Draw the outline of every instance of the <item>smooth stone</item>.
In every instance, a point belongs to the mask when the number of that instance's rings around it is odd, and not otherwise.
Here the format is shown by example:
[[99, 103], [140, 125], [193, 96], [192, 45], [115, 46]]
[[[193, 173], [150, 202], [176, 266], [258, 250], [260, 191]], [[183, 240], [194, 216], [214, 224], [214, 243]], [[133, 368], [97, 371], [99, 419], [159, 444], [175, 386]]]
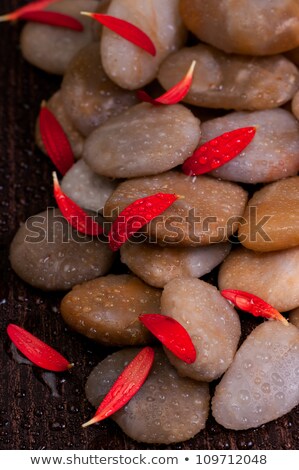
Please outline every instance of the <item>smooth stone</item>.
[[[155, 357], [153, 366], [145, 382], [140, 389], [124, 407], [115, 413], [111, 417], [129, 437], [139, 442], [158, 444], [168, 444], [185, 441], [191, 438], [203, 429], [208, 418], [210, 397], [208, 384], [197, 382], [187, 378], [180, 377], [171, 365], [161, 349], [155, 348]], [[109, 390], [126, 365], [135, 358], [141, 349], [131, 348], [118, 351], [105, 359], [94, 368], [87, 380], [85, 390], [87, 398], [93, 406], [97, 407]]]
[[99, 2], [94, 0], [63, 0], [46, 7], [46, 10], [57, 12], [71, 16], [81, 22], [85, 29], [80, 32], [39, 23], [29, 22], [25, 25], [21, 33], [20, 41], [21, 51], [25, 59], [33, 65], [49, 73], [64, 75], [68, 65], [77, 52], [86, 45], [95, 40], [94, 33], [94, 27], [90, 18], [82, 16], [79, 12], [84, 11], [94, 12], [98, 9]]
[[180, 0], [180, 11], [187, 28], [195, 34], [199, 39], [227, 52], [232, 53], [255, 55], [271, 55], [292, 49], [299, 45], [299, 6], [297, 0], [224, 0]]
[[67, 112], [70, 118], [77, 128], [84, 136], [88, 136], [93, 130], [100, 126], [111, 117], [116, 116], [122, 113], [130, 107], [138, 102], [136, 94], [132, 92], [122, 89], [109, 79], [105, 73], [101, 64], [99, 48], [99, 42], [89, 44], [79, 51], [68, 66], [62, 82], [61, 89], [62, 98]]
[[226, 132], [239, 128], [250, 126], [256, 127], [256, 133], [250, 144], [237, 157], [210, 173], [215, 177], [238, 182], [255, 184], [275, 181], [290, 176], [296, 175], [299, 170], [299, 124], [289, 111], [281, 109], [274, 109], [270, 110], [249, 112], [234, 112], [222, 117], [211, 120], [206, 122], [201, 125], [202, 136], [201, 135], [200, 145]]
[[199, 45], [182, 49], [170, 55], [161, 65], [158, 76], [158, 80], [165, 89], [171, 88], [182, 78], [193, 60], [197, 60], [194, 75], [190, 90], [183, 101], [193, 105], [211, 108], [218, 108], [240, 110], [261, 110], [279, 107], [291, 99], [299, 87], [299, 72], [295, 65], [283, 56], [279, 55], [268, 57], [251, 57], [226, 54], [210, 46], [199, 44]]
[[179, 246], [196, 246], [227, 241], [228, 237], [237, 229], [239, 219], [243, 214], [247, 199], [247, 192], [235, 183], [217, 180], [209, 176], [190, 177], [176, 171], [170, 171], [159, 175], [145, 178], [140, 178], [126, 181], [120, 184], [104, 206], [104, 216], [112, 220], [127, 206], [136, 200], [157, 193], [167, 193], [176, 194], [180, 196], [170, 207], [144, 227], [137, 233], [142, 241], [147, 237], [151, 243], [155, 243]]
[[266, 253], [260, 253], [244, 248], [239, 248], [231, 252], [224, 261], [220, 268], [218, 280], [219, 289], [234, 289], [246, 291], [260, 297], [265, 301], [281, 312], [285, 312], [299, 306], [299, 246], [285, 250]]
[[134, 275], [115, 275], [111, 274], [84, 283], [73, 288], [63, 299], [61, 305], [61, 313], [64, 320], [72, 329], [104, 345], [114, 346], [139, 345], [152, 342], [153, 337], [137, 318], [144, 313], [160, 313], [160, 305], [161, 291], [145, 284]]
[[121, 248], [121, 261], [127, 265], [136, 275], [150, 285], [162, 288], [169, 282], [176, 278], [183, 277], [198, 278], [208, 273], [224, 260], [231, 248], [230, 243], [221, 243], [198, 247], [162, 247], [158, 245], [146, 243], [139, 244], [132, 241], [124, 244]]
[[299, 328], [299, 307], [294, 310], [290, 312], [289, 317], [289, 321], [298, 328]]
[[186, 376], [199, 381], [213, 381], [222, 375], [228, 368], [233, 360], [240, 339], [241, 331], [239, 316], [232, 306], [223, 298], [217, 288], [203, 281], [197, 279], [177, 278], [168, 283], [164, 288], [161, 300], [161, 313], [175, 319], [187, 330], [195, 347], [197, 355], [194, 363], [188, 364], [180, 359], [166, 348], [165, 352], [172, 365], [176, 368], [180, 376]]
[[133, 90], [142, 87], [153, 80], [156, 76], [160, 65], [167, 55], [183, 46], [186, 38], [186, 31], [181, 19], [178, 6], [179, 0], [138, 0], [112, 0], [107, 12], [109, 15], [117, 17], [132, 23], [146, 33], [154, 43], [157, 52], [155, 57], [150, 54], [139, 47], [117, 35], [107, 28], [103, 29], [101, 44], [101, 54], [103, 66], [108, 76], [122, 88]]
[[187, 108], [180, 104], [169, 106], [153, 106], [147, 103], [142, 103], [132, 107], [119, 116], [110, 119], [96, 130], [87, 138], [82, 156], [94, 172], [108, 177], [119, 178], [128, 178], [158, 174], [173, 168], [183, 163], [193, 152], [198, 144], [200, 137], [200, 123]]
[[[61, 91], [59, 90], [47, 101], [46, 105], [48, 109], [52, 112], [60, 124], [67, 137], [72, 149], [75, 158], [80, 159], [83, 151], [84, 141], [85, 140], [83, 136], [75, 127], [73, 123], [66, 112], [62, 99], [61, 95]], [[35, 130], [35, 141], [37, 146], [43, 153], [47, 154], [46, 150], [43, 143], [40, 132], [39, 123], [39, 118], [37, 118]]]
[[299, 402], [299, 389], [298, 385], [299, 369], [299, 330], [293, 325], [286, 326], [278, 321], [266, 321], [257, 327], [253, 331], [246, 339], [237, 352], [232, 364], [217, 387], [212, 402], [213, 415], [217, 422], [228, 429], [241, 430], [257, 427], [263, 424], [278, 418], [291, 411]]
[[101, 241], [79, 233], [72, 229], [59, 210], [49, 208], [48, 210], [31, 217], [19, 228], [10, 246], [10, 258], [11, 266], [18, 276], [31, 285], [46, 291], [61, 290], [67, 290], [77, 284], [105, 274], [110, 270], [114, 259], [114, 255], [106, 244]]
[[[268, 185], [254, 193], [253, 197], [249, 200], [244, 216], [246, 223], [241, 223], [238, 234], [239, 239], [245, 247], [257, 251], [266, 252], [287, 249], [299, 245], [299, 175], [295, 177], [284, 179]], [[257, 225], [260, 225], [264, 220], [266, 223], [262, 227], [263, 232], [256, 230]]]
[[72, 166], [68, 172], [64, 176], [61, 182], [61, 187], [64, 193], [81, 207], [87, 209], [97, 212], [102, 212], [106, 202], [116, 188], [118, 183], [107, 178], [94, 173], [82, 159]]

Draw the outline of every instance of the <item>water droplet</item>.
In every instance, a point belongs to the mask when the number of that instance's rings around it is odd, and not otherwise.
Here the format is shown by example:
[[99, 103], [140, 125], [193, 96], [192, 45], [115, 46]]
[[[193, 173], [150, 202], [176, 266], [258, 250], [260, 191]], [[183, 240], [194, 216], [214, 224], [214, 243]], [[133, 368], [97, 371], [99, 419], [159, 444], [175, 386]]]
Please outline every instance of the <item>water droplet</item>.
[[262, 389], [263, 393], [268, 393], [266, 394], [270, 393], [271, 389], [270, 384], [268, 383], [263, 383], [261, 387], [261, 391]]
[[65, 423], [61, 422], [55, 422], [50, 424], [50, 429], [56, 431], [62, 430], [66, 428], [66, 427]]
[[249, 402], [250, 400], [250, 395], [248, 391], [246, 390], [240, 390], [239, 395], [239, 400], [242, 402]]
[[279, 374], [275, 373], [274, 372], [271, 376], [273, 381], [275, 385], [280, 386], [284, 385], [284, 382], [282, 378]]

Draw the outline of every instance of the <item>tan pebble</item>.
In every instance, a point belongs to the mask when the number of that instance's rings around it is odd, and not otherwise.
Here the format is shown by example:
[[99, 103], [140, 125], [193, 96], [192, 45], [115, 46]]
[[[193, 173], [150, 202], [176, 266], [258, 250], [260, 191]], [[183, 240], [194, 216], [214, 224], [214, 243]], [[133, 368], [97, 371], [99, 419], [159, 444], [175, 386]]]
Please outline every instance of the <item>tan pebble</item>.
[[[197, 382], [187, 378], [180, 377], [171, 365], [161, 349], [155, 348], [155, 360], [150, 373], [142, 387], [126, 406], [112, 415], [113, 419], [129, 437], [139, 442], [159, 444], [168, 444], [188, 440], [204, 428], [209, 412], [209, 389], [208, 384]], [[141, 349], [133, 348], [119, 351], [106, 358], [95, 367], [88, 378], [85, 389], [87, 398], [96, 408], [124, 368], [138, 353]]]
[[[61, 91], [59, 90], [47, 101], [46, 105], [48, 109], [52, 112], [58, 121], [66, 135], [71, 146], [75, 158], [78, 159], [82, 156], [84, 141], [85, 139], [75, 127], [65, 110], [61, 97]], [[37, 146], [45, 153], [46, 152], [41, 136], [39, 126], [39, 117], [36, 122], [35, 137], [35, 141]]]
[[299, 286], [298, 282], [299, 274], [299, 246], [285, 250], [266, 253], [259, 253], [243, 248], [239, 248], [231, 252], [221, 265], [218, 279], [219, 289], [234, 289], [246, 291], [260, 297], [282, 313], [295, 308], [299, 306]]
[[170, 55], [161, 65], [158, 76], [159, 81], [166, 90], [172, 87], [180, 78], [192, 60], [197, 60], [191, 88], [183, 101], [193, 105], [206, 107], [241, 110], [261, 110], [279, 107], [291, 99], [299, 87], [299, 74], [296, 66], [282, 55], [267, 57], [251, 57], [226, 54], [210, 46], [201, 44], [196, 46], [182, 49]]
[[102, 68], [99, 47], [99, 43], [95, 42], [88, 45], [78, 52], [69, 65], [64, 76], [61, 88], [61, 93], [65, 108], [69, 116], [76, 127], [84, 136], [88, 136], [92, 131], [105, 122], [111, 117], [121, 114], [131, 106], [139, 102], [135, 93], [123, 90], [113, 83], [107, 76]]
[[127, 242], [121, 248], [121, 260], [139, 277], [149, 284], [158, 287], [163, 287], [174, 278], [183, 277], [193, 277], [198, 278], [209, 272], [216, 266], [221, 263], [228, 254], [231, 247], [229, 243], [224, 243], [214, 244], [202, 247], [164, 247], [154, 244], [144, 243], [140, 244], [132, 242]]
[[289, 317], [289, 321], [293, 324], [298, 328], [299, 328], [299, 307], [294, 310], [290, 312]]
[[[138, 319], [139, 315], [145, 313], [160, 313], [160, 303], [161, 291], [148, 286], [133, 275], [114, 275], [110, 275], [90, 281], [76, 287], [63, 298], [61, 305], [61, 312], [65, 322], [76, 331], [105, 345], [112, 345], [116, 346], [145, 344], [152, 341], [152, 336]], [[73, 297], [77, 297], [76, 304], [80, 306], [80, 312], [76, 311], [73, 304], [69, 302]]]
[[13, 269], [22, 279], [33, 286], [47, 291], [60, 290], [66, 290], [79, 283], [106, 274], [110, 269], [114, 260], [114, 256], [107, 244], [74, 231], [58, 209], [50, 209], [31, 217], [20, 227], [13, 240], [10, 247], [10, 261]]
[[[238, 233], [239, 239], [245, 247], [257, 251], [265, 252], [285, 249], [299, 245], [299, 176], [281, 180], [266, 186], [255, 193], [248, 203], [244, 216], [246, 223], [241, 225]], [[257, 225], [262, 230], [256, 230]]]
[[235, 183], [219, 181], [207, 176], [190, 177], [178, 172], [170, 171], [159, 175], [145, 178], [138, 178], [121, 183], [116, 190], [108, 200], [104, 208], [104, 216], [108, 218], [116, 218], [114, 211], [119, 212], [135, 200], [158, 192], [176, 194], [181, 197], [161, 215], [142, 228], [142, 233], [149, 235], [150, 242], [158, 242], [164, 244], [190, 246], [206, 245], [225, 241], [238, 227], [237, 221], [243, 214], [247, 198], [247, 193]]
[[256, 427], [280, 417], [292, 410], [299, 402], [299, 389], [298, 385], [299, 373], [299, 330], [292, 325], [286, 326], [278, 321], [267, 321], [255, 328], [246, 339], [236, 354], [232, 364], [217, 387], [212, 402], [213, 415], [217, 422], [228, 429], [241, 430]]
[[106, 202], [117, 186], [117, 182], [96, 174], [87, 166], [83, 159], [74, 164], [64, 176], [61, 182], [61, 187], [65, 194], [78, 204], [80, 207], [98, 212], [102, 212]]
[[92, 0], [62, 0], [47, 7], [46, 10], [62, 13], [73, 17], [79, 21], [84, 26], [84, 30], [80, 32], [39, 23], [29, 22], [25, 25], [22, 31], [20, 40], [22, 53], [25, 59], [33, 65], [49, 73], [61, 75], [66, 71], [67, 67], [71, 60], [80, 49], [94, 40], [94, 34], [92, 24], [90, 18], [84, 17], [79, 12], [85, 10], [93, 12], [98, 8], [98, 1]]
[[160, 64], [167, 55], [181, 47], [184, 43], [186, 38], [186, 31], [180, 16], [178, 6], [178, 0], [138, 0], [112, 0], [107, 12], [108, 14], [130, 22], [138, 27], [148, 35], [156, 46], [157, 55], [154, 57], [142, 49], [127, 41], [106, 28], [103, 31], [101, 43], [101, 54], [103, 66], [108, 76], [116, 83], [123, 88], [128, 89], [137, 89], [152, 81], [156, 76]]
[[142, 103], [132, 107], [121, 115], [110, 119], [91, 134], [86, 141], [83, 152], [85, 161], [97, 174], [117, 178], [129, 178], [157, 174], [175, 167], [183, 163], [193, 152], [198, 144], [200, 136], [200, 123], [187, 108], [179, 104], [171, 106], [156, 107], [146, 103]]
[[299, 127], [298, 123], [288, 111], [281, 109], [250, 112], [235, 112], [222, 117], [205, 122], [201, 126], [202, 135], [200, 145], [226, 132], [243, 127], [252, 126], [256, 127], [256, 133], [250, 144], [243, 150], [239, 156], [217, 169], [211, 172], [213, 176], [222, 178], [227, 180], [253, 184], [271, 182], [289, 176], [296, 175], [299, 169]]
[[187, 330], [196, 349], [197, 356], [195, 363], [187, 364], [165, 348], [165, 352], [170, 361], [176, 368], [181, 376], [187, 376], [199, 381], [211, 381], [216, 379], [224, 373], [231, 363], [237, 348], [241, 332], [239, 316], [232, 306], [228, 304], [215, 287], [201, 280], [179, 278], [171, 281], [164, 288], [161, 300], [161, 313], [175, 319]]
[[254, 55], [270, 55], [292, 49], [299, 45], [299, 8], [297, 0], [252, 0], [248, 3], [248, 0], [180, 0], [180, 10], [185, 24], [199, 39], [227, 52]]

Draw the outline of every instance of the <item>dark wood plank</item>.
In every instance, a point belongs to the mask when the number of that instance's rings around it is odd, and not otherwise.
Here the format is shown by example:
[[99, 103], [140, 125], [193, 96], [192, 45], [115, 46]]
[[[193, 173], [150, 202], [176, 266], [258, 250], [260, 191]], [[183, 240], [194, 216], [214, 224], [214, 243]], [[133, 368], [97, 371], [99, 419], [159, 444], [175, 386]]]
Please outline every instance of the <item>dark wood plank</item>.
[[[1, 272], [0, 301], [1, 312], [0, 327], [2, 341], [0, 353], [1, 360], [0, 427], [0, 449], [152, 449], [156, 447], [137, 443], [127, 438], [115, 424], [109, 420], [97, 426], [84, 430], [79, 425], [94, 413], [84, 396], [84, 383], [93, 366], [107, 354], [106, 350], [69, 331], [64, 324], [59, 313], [59, 304], [62, 294], [46, 294], [24, 284], [11, 270], [8, 258], [9, 244], [20, 223], [29, 216], [45, 209], [47, 205], [53, 204], [51, 184], [51, 164], [34, 146], [34, 127], [41, 100], [48, 97], [59, 87], [60, 79], [43, 73], [28, 64], [22, 59], [18, 46], [21, 25], [1, 24], [0, 54], [1, 58], [0, 75], [0, 107], [1, 211], [0, 231], [1, 239]], [[278, 420], [254, 430], [243, 432], [232, 432], [225, 430], [210, 417], [205, 430], [188, 442], [159, 448], [182, 449], [299, 449], [299, 407]], [[43, 380], [41, 372], [29, 366], [18, 364], [12, 359], [5, 330], [8, 322], [15, 322], [35, 333], [75, 362], [76, 366], [71, 372], [55, 376], [60, 397], [54, 397]], [[24, 3], [19, 0], [1, 0], [1, 12], [9, 11]], [[248, 332], [253, 323], [246, 319], [243, 323]]]

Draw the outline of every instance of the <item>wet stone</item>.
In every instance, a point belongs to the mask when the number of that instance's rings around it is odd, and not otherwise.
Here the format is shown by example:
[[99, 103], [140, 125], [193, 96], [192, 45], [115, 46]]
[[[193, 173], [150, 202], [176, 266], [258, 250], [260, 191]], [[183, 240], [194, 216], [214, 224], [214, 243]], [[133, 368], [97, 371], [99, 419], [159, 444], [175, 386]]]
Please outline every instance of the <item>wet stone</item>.
[[260, 253], [243, 248], [239, 248], [231, 252], [224, 261], [220, 268], [218, 280], [219, 289], [234, 289], [246, 291], [260, 297], [282, 313], [295, 308], [299, 306], [299, 287], [298, 283], [299, 273], [299, 247], [290, 248], [290, 249], [266, 253]]
[[165, 89], [172, 87], [181, 79], [193, 60], [197, 60], [191, 88], [183, 101], [190, 104], [211, 108], [217, 108], [241, 110], [261, 110], [279, 107], [291, 99], [299, 87], [299, 73], [295, 65], [283, 56], [279, 55], [268, 57], [251, 57], [226, 54], [210, 46], [200, 44], [194, 47], [184, 48], [170, 55], [161, 65], [158, 76], [158, 80]]
[[108, 218], [115, 218], [118, 213], [135, 200], [160, 192], [176, 194], [181, 197], [162, 214], [154, 219], [142, 229], [142, 233], [152, 242], [177, 246], [196, 246], [227, 241], [227, 239], [237, 227], [236, 221], [243, 215], [247, 198], [247, 194], [241, 187], [234, 183], [217, 180], [208, 176], [190, 177], [176, 171], [170, 171], [159, 175], [145, 178], [138, 178], [121, 183], [106, 203], [104, 210], [104, 216]]
[[139, 315], [145, 313], [160, 313], [160, 303], [161, 291], [145, 284], [135, 276], [129, 275], [111, 275], [98, 278], [75, 287], [63, 299], [61, 305], [61, 313], [66, 323], [78, 332], [105, 345], [121, 346], [146, 344], [152, 341], [153, 337], [138, 319]]
[[255, 55], [271, 55], [292, 49], [299, 45], [299, 6], [297, 0], [250, 0], [236, 0], [180, 0], [180, 11], [187, 28], [195, 34], [199, 39], [227, 52], [232, 53]]
[[231, 364], [239, 342], [241, 332], [239, 316], [232, 306], [223, 298], [217, 288], [203, 281], [196, 279], [177, 278], [168, 283], [164, 289], [161, 300], [161, 313], [175, 319], [187, 330], [196, 349], [197, 356], [195, 363], [187, 364], [165, 348], [165, 352], [173, 366], [177, 369], [180, 376], [185, 376], [202, 381], [212, 381], [221, 376]]
[[13, 240], [10, 247], [10, 261], [13, 269], [23, 280], [33, 286], [47, 291], [60, 290], [66, 290], [79, 283], [106, 274], [110, 269], [115, 257], [107, 245], [101, 241], [77, 232], [73, 230], [57, 208], [48, 210], [31, 217], [20, 227]]
[[274, 109], [270, 110], [249, 112], [236, 112], [206, 122], [201, 125], [202, 137], [201, 135], [200, 145], [224, 133], [240, 128], [250, 126], [256, 127], [256, 133], [250, 144], [243, 150], [241, 154], [229, 162], [217, 169], [211, 172], [213, 176], [227, 180], [251, 184], [271, 182], [286, 177], [296, 175], [299, 169], [299, 126], [297, 121], [288, 111], [281, 109]]
[[[298, 386], [299, 368], [299, 330], [293, 325], [286, 326], [278, 321], [266, 321], [255, 329], [246, 339], [237, 352], [232, 364], [217, 387], [212, 402], [213, 415], [217, 422], [228, 429], [241, 430], [259, 426], [282, 416], [292, 410], [299, 402], [299, 390]], [[251, 365], [250, 372], [247, 371], [249, 362]]]
[[[83, 135], [77, 130], [67, 114], [62, 100], [61, 91], [59, 90], [47, 101], [46, 105], [48, 109], [52, 112], [60, 124], [67, 137], [72, 149], [75, 158], [78, 159], [81, 157], [83, 151], [84, 139]], [[39, 126], [39, 119], [38, 117], [36, 122], [35, 137], [35, 141], [37, 146], [45, 153], [46, 152], [41, 136]]]
[[105, 122], [111, 117], [121, 114], [131, 106], [139, 102], [135, 93], [120, 88], [108, 78], [103, 69], [101, 62], [99, 47], [99, 43], [95, 42], [88, 45], [79, 51], [68, 66], [64, 76], [61, 88], [62, 99], [66, 110], [70, 118], [76, 127], [84, 136], [88, 136], [92, 131]]
[[86, 141], [83, 155], [87, 164], [98, 174], [115, 178], [129, 178], [157, 174], [175, 167], [183, 163], [193, 152], [198, 144], [200, 136], [200, 123], [187, 108], [179, 104], [171, 106], [153, 106], [147, 103], [141, 103], [131, 108], [119, 116], [110, 119], [90, 135]]
[[69, 197], [81, 207], [89, 210], [102, 212], [104, 206], [107, 200], [111, 195], [117, 186], [117, 182], [96, 174], [89, 168], [83, 160], [78, 161], [80, 162], [75, 163], [65, 175], [62, 180], [61, 187], [65, 194]]
[[25, 59], [33, 65], [49, 73], [61, 75], [66, 71], [68, 65], [77, 52], [85, 46], [94, 40], [94, 32], [90, 18], [81, 15], [80, 11], [88, 11], [92, 12], [96, 10], [98, 6], [98, 1], [92, 0], [63, 0], [47, 7], [46, 10], [62, 13], [73, 17], [79, 21], [83, 26], [84, 30], [80, 32], [39, 23], [29, 22], [23, 28], [20, 39], [21, 51]]
[[[245, 247], [256, 251], [260, 251], [264, 252], [287, 249], [299, 245], [299, 176], [281, 180], [266, 186], [255, 193], [249, 201], [243, 217], [247, 222], [241, 225], [238, 234], [240, 240]], [[263, 228], [263, 234], [258, 234], [254, 233], [254, 228], [256, 225], [253, 221], [253, 217], [258, 221], [267, 221]]]
[[109, 15], [117, 17], [132, 23], [143, 31], [150, 37], [154, 44], [157, 52], [155, 57], [142, 49], [127, 41], [107, 28], [104, 28], [101, 43], [101, 54], [103, 66], [108, 76], [116, 83], [123, 88], [132, 90], [137, 89], [152, 81], [156, 77], [159, 65], [166, 56], [181, 47], [184, 43], [186, 38], [186, 31], [179, 13], [178, 0], [138, 0], [112, 0], [107, 12]]
[[121, 248], [121, 260], [139, 277], [149, 284], [156, 287], [163, 287], [174, 278], [183, 277], [191, 277], [198, 278], [208, 273], [216, 266], [221, 263], [228, 254], [231, 248], [229, 243], [214, 244], [202, 247], [162, 247], [156, 244], [143, 243], [141, 244], [127, 242]]
[[[113, 414], [112, 418], [128, 436], [137, 441], [158, 444], [168, 444], [188, 440], [204, 428], [209, 412], [209, 391], [208, 384], [197, 382], [187, 378], [183, 378], [178, 375], [162, 351], [158, 347], [155, 351], [155, 359], [150, 374], [141, 388], [125, 407]], [[138, 353], [140, 349], [124, 349], [109, 356], [97, 365], [88, 378], [85, 389], [87, 398], [96, 408], [124, 368]], [[176, 387], [172, 387], [175, 382]]]

